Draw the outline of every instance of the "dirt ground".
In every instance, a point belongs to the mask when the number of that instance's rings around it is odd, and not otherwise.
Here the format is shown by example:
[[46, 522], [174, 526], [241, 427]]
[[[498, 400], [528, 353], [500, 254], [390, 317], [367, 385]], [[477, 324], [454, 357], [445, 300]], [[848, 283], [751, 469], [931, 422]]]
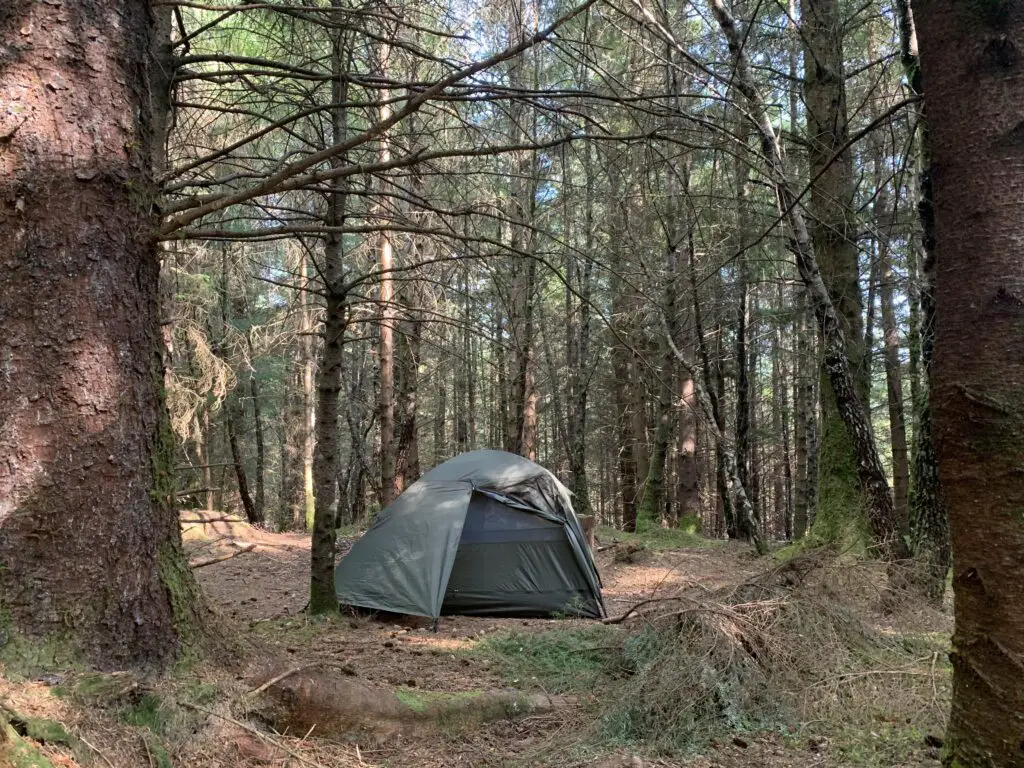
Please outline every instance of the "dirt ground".
[[[358, 679], [435, 691], [499, 690], [509, 684], [488, 663], [463, 653], [498, 631], [540, 632], [568, 625], [590, 625], [584, 620], [442, 617], [436, 632], [424, 621], [406, 618], [388, 622], [351, 616], [322, 628], [304, 616], [309, 573], [309, 538], [303, 535], [258, 532], [243, 524], [219, 523], [184, 530], [187, 546], [194, 560], [229, 553], [250, 542], [255, 548], [227, 560], [196, 569], [196, 575], [214, 607], [225, 617], [247, 628], [265, 645], [297, 667], [327, 664], [342, 668]], [[413, 766], [501, 766], [534, 752], [549, 765], [650, 766], [674, 766], [680, 763], [645, 760], [629, 755], [611, 755], [602, 761], [550, 758], [560, 741], [571, 741], [578, 724], [573, 712], [561, 712], [492, 723], [473, 733], [426, 744], [412, 740], [362, 746], [359, 753], [366, 765]], [[746, 546], [736, 544], [672, 551], [642, 550], [634, 553], [608, 539], [599, 541], [596, 555], [608, 615], [616, 617], [641, 601], [694, 585], [710, 590], [742, 581], [759, 569]], [[783, 748], [767, 740], [741, 747], [731, 744], [718, 745], [715, 759], [702, 758], [690, 764], [700, 768], [740, 765], [821, 765], [815, 755], [802, 762], [779, 762], [770, 756]]]
[[[191, 768], [326, 767], [554, 766], [608, 768], [738, 768], [742, 766], [788, 768], [850, 764], [819, 739], [798, 743], [780, 733], [757, 733], [724, 740], [683, 761], [622, 753], [600, 754], [579, 747], [594, 718], [587, 706], [607, 694], [599, 689], [554, 710], [463, 729], [390, 730], [355, 741], [320, 738], [314, 733], [279, 733], [270, 738], [260, 719], [234, 720], [229, 714], [239, 708], [223, 704], [224, 695], [237, 705], [273, 669], [293, 671], [324, 667], [371, 686], [430, 692], [508, 691], [510, 684], [519, 690], [544, 692], [536, 680], [508, 680], [493, 668], [486, 654], [473, 652], [486, 638], [504, 630], [530, 634], [557, 628], [594, 626], [592, 621], [443, 617], [435, 632], [427, 622], [400, 616], [389, 622], [355, 615], [328, 620], [312, 619], [304, 614], [309, 577], [309, 538], [301, 534], [269, 533], [216, 513], [183, 512], [183, 537], [197, 577], [225, 634], [237, 640], [243, 658], [236, 668], [202, 666], [186, 684], [219, 690], [222, 704], [215, 710], [195, 709], [180, 741], [170, 745], [170, 763], [161, 763], [150, 748], [149, 734], [140, 727], [115, 722], [52, 695], [50, 680], [12, 683], [0, 673], [0, 702], [30, 715], [55, 719], [89, 738], [87, 752], [108, 768], [187, 766]], [[728, 544], [672, 550], [638, 549], [607, 539], [599, 540], [596, 554], [608, 614], [616, 617], [642, 601], [665, 596], [681, 588], [714, 590], [743, 582], [766, 567], [744, 545]], [[892, 766], [937, 766], [937, 752], [921, 748], [892, 761]], [[68, 758], [67, 750], [43, 746], [55, 765], [71, 767], [90, 763]], [[936, 622], [932, 614], [921, 622]]]

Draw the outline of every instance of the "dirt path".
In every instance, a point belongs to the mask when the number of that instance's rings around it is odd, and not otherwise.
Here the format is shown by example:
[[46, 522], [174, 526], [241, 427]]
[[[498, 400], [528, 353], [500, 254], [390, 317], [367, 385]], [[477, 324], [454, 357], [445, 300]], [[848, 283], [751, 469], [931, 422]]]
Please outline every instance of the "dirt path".
[[[584, 620], [489, 618], [455, 616], [442, 618], [435, 633], [425, 621], [407, 618], [390, 623], [353, 616], [331, 621], [309, 619], [304, 613], [309, 575], [309, 538], [303, 535], [257, 532], [245, 524], [197, 524], [184, 535], [193, 560], [227, 553], [240, 544], [255, 544], [252, 550], [195, 571], [214, 608], [227, 618], [247, 627], [263, 648], [294, 667], [329, 665], [368, 682], [435, 691], [472, 691], [501, 689], [509, 683], [481, 656], [470, 653], [483, 639], [499, 631], [538, 632], [571, 626], [593, 626]], [[743, 579], [756, 570], [746, 547], [730, 545], [672, 551], [636, 551], [604, 541], [596, 560], [604, 583], [603, 595], [609, 615], [618, 615], [639, 602], [697, 584], [711, 590]], [[390, 737], [385, 744], [367, 744], [361, 755], [387, 766], [505, 765], [508, 760], [572, 737], [578, 721], [570, 711], [562, 713], [491, 723], [470, 735], [439, 736], [440, 741], [424, 744]], [[647, 766], [668, 766], [676, 763], [646, 762]]]
[[[373, 686], [393, 686], [433, 692], [500, 691], [511, 683], [493, 667], [486, 654], [473, 651], [497, 632], [531, 633], [570, 627], [593, 627], [593, 622], [579, 620], [443, 617], [436, 632], [423, 620], [398, 616], [392, 623], [356, 616], [329, 619], [311, 618], [304, 613], [309, 577], [309, 538], [303, 535], [265, 533], [241, 523], [198, 524], [184, 535], [192, 560], [238, 551], [239, 544], [254, 545], [251, 551], [195, 570], [211, 604], [258, 648], [250, 666], [308, 668], [329, 667]], [[806, 767], [844, 764], [815, 743], [800, 745], [773, 733], [746, 735], [714, 744], [686, 761], [646, 760], [615, 754], [599, 760], [575, 756], [565, 746], [575, 744], [592, 721], [585, 696], [572, 708], [520, 719], [500, 720], [455, 732], [436, 731], [428, 735], [390, 732], [378, 738], [364, 737], [358, 746], [319, 740], [322, 766], [416, 767], [533, 765], [608, 768], [672, 768]], [[765, 561], [755, 561], [747, 547], [735, 544], [657, 551], [604, 541], [596, 556], [608, 614], [616, 617], [643, 600], [667, 596], [682, 588], [713, 590], [742, 582], [766, 567]], [[931, 757], [921, 762], [919, 744], [893, 766], [938, 766]], [[536, 680], [513, 681], [516, 688], [538, 691]], [[236, 766], [259, 764], [245, 761], [224, 763]], [[603, 693], [595, 690], [590, 696], [596, 701]]]

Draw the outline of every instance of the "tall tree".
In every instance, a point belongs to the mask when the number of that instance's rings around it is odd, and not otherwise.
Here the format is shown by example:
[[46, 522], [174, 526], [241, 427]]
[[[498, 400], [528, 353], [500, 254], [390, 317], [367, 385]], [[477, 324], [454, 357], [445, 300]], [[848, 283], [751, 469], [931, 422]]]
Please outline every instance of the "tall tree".
[[1024, 7], [1012, 3], [966, 4], [945, 0], [924, 0], [915, 8], [934, 174], [937, 324], [932, 379], [932, 398], [940, 472], [949, 510], [954, 559], [955, 629], [953, 640], [953, 698], [944, 763], [949, 766], [1024, 766], [1020, 720], [1024, 707], [1024, 599], [1024, 520], [1020, 511], [1024, 490], [1024, 404], [1024, 263], [1019, 254], [1024, 228], [1024, 199], [1018, 194], [1024, 179], [1018, 127], [1024, 122], [1024, 63], [1017, 47], [1024, 38]]
[[4, 290], [0, 292], [0, 366], [4, 382], [0, 395], [0, 612], [11, 618], [16, 633], [60, 637], [98, 666], [157, 665], [173, 658], [192, 610], [193, 579], [184, 561], [173, 500], [171, 437], [161, 398], [163, 379], [158, 291], [159, 259], [154, 237], [157, 225], [153, 169], [160, 163], [167, 90], [169, 19], [140, 0], [68, 0], [57, 5], [15, 0], [0, 10], [0, 34], [6, 50], [0, 81], [0, 224], [6, 234], [0, 243]]
[[[868, 391], [864, 365], [868, 358], [864, 348], [861, 293], [858, 278], [858, 253], [853, 206], [854, 182], [852, 154], [850, 150], [843, 51], [844, 25], [838, 0], [801, 0], [801, 37], [804, 42], [804, 98], [806, 106], [806, 141], [811, 181], [808, 229], [820, 272], [843, 333], [845, 352], [852, 367], [857, 393], [862, 401], [867, 401]], [[827, 371], [823, 369], [820, 463], [820, 508], [816, 526], [826, 537], [838, 534], [844, 524], [862, 508], [853, 440], [846, 427]]]

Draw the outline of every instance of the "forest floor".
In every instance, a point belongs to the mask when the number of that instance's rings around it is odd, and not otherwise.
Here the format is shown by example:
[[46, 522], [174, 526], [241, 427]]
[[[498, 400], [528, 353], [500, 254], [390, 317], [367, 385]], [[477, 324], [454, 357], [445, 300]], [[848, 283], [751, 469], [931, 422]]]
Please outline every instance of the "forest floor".
[[[194, 570], [234, 658], [183, 662], [169, 678], [153, 684], [128, 676], [67, 673], [23, 677], [0, 666], [0, 703], [29, 721], [60, 723], [70, 739], [45, 738], [23, 726], [55, 766], [105, 765], [109, 768], [254, 766], [553, 766], [735, 768], [742, 766], [936, 766], [949, 694], [948, 636], [953, 626], [949, 613], [907, 602], [880, 611], [884, 580], [879, 567], [853, 558], [832, 558], [812, 591], [747, 599], [743, 590], [780, 568], [780, 558], [755, 559], [747, 547], [657, 531], [647, 538], [600, 531], [597, 556], [609, 616], [619, 616], [644, 600], [643, 616], [610, 626], [574, 619], [442, 618], [436, 631], [422, 621], [351, 616], [314, 620], [305, 615], [310, 543], [306, 535], [263, 532], [237, 521], [194, 522], [204, 515], [182, 516], [186, 546], [193, 563], [233, 555]], [[343, 735], [315, 727], [288, 731], [253, 702], [255, 689], [279, 675], [278, 688], [302, 677], [284, 696], [307, 696], [306, 685], [336, 687], [338, 697], [366, 696], [364, 717]], [[673, 620], [678, 644], [642, 673], [626, 662]], [[483, 716], [484, 702], [514, 690], [545, 696], [550, 706]], [[425, 716], [411, 721], [387, 717], [372, 723], [379, 696], [395, 698]], [[787, 672], [752, 675], [750, 660]], [[689, 710], [682, 738], [666, 738], [682, 727], [675, 710]], [[430, 720], [443, 698], [448, 716]], [[664, 617], [664, 606], [691, 606]], [[740, 641], [721, 658], [732, 637]], [[842, 603], [841, 621], [832, 612]]]

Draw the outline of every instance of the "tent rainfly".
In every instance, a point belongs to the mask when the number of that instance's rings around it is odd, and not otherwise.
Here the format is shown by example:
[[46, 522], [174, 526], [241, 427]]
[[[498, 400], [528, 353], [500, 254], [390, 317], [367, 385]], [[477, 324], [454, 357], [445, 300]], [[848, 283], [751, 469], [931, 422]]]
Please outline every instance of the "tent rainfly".
[[535, 616], [559, 614], [593, 618], [604, 617], [600, 579], [567, 490], [551, 472], [524, 458], [504, 451], [482, 450], [459, 455], [428, 472], [378, 515], [373, 524], [338, 565], [334, 576], [339, 603], [377, 610], [436, 618], [442, 614]]

